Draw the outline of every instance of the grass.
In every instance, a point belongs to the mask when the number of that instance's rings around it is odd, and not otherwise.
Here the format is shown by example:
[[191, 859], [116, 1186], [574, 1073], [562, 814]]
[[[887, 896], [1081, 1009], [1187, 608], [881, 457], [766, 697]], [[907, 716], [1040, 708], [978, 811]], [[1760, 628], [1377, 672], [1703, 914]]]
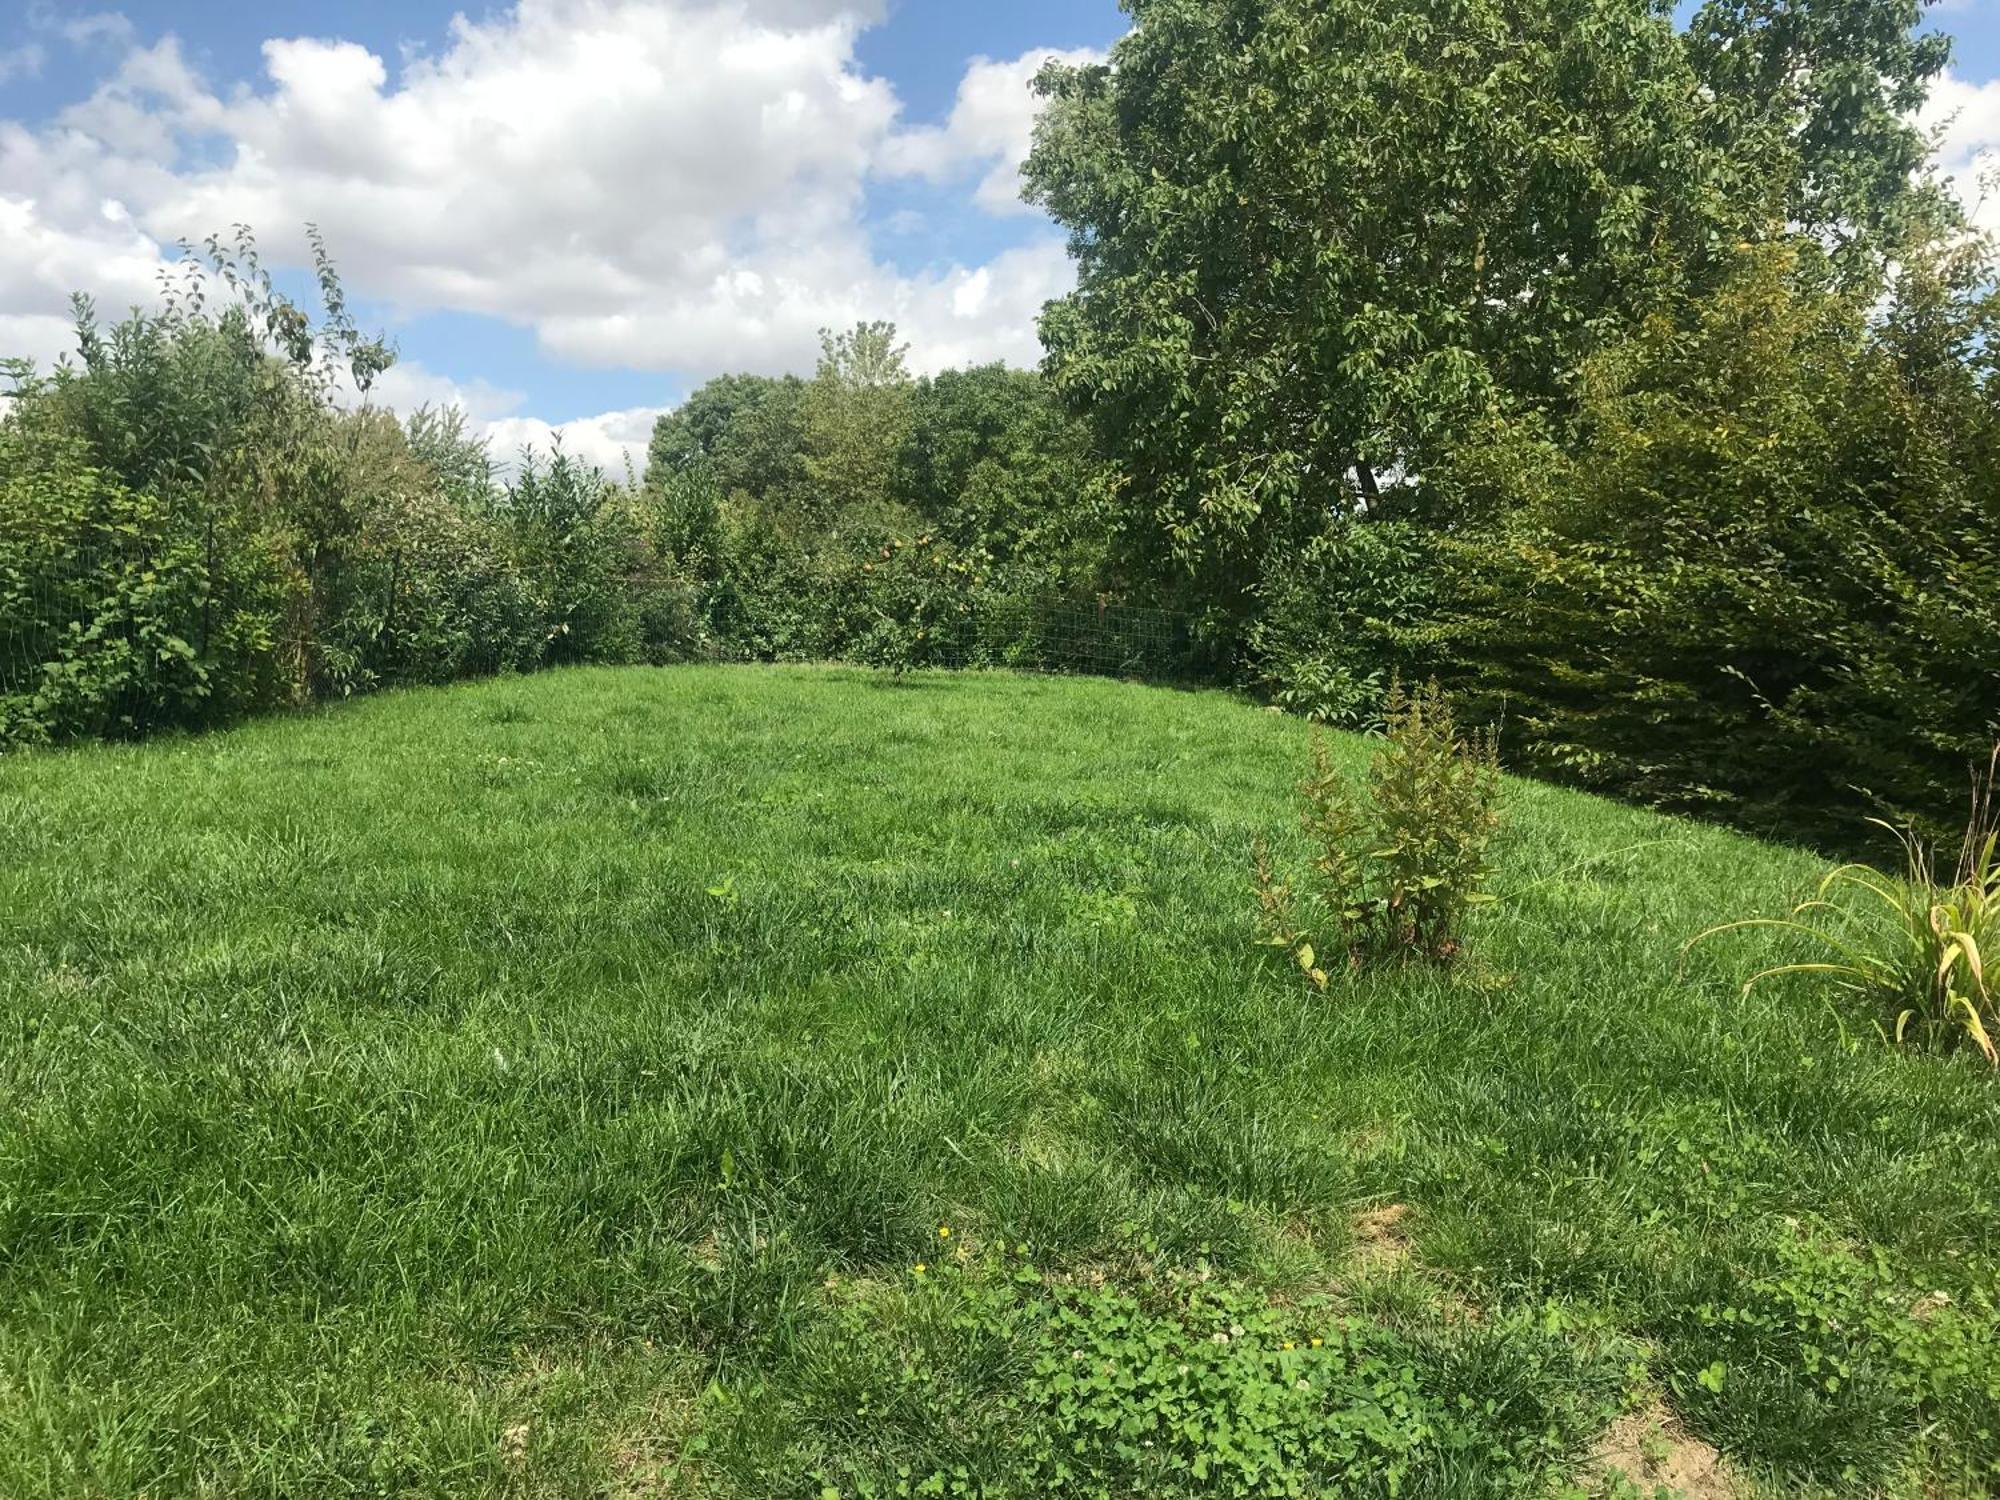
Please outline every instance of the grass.
[[1994, 1250], [2000, 1093], [1982, 1065], [1894, 1053], [1802, 976], [1739, 995], [1741, 979], [1788, 956], [1784, 934], [1752, 931], [1679, 952], [1713, 924], [1790, 904], [1820, 873], [1809, 857], [1555, 789], [1510, 782], [1495, 892], [1456, 968], [1402, 967], [1316, 993], [1250, 936], [1249, 845], [1259, 831], [1287, 841], [1306, 728], [1224, 697], [1083, 680], [698, 667], [569, 672], [384, 698], [201, 739], [12, 758], [0, 777], [0, 1495], [1219, 1494], [1350, 1489], [1461, 1496], [1600, 1487], [1587, 1455], [1620, 1414], [1665, 1406], [1725, 1454], [1739, 1491], [1974, 1495], [2000, 1482]]

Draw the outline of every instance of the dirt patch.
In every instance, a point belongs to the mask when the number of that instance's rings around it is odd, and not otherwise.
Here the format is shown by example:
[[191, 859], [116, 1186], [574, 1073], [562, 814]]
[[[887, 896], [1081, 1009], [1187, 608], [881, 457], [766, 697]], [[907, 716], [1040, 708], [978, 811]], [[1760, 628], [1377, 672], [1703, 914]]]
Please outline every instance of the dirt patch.
[[1656, 1402], [1624, 1416], [1612, 1425], [1593, 1448], [1590, 1468], [1606, 1481], [1618, 1474], [1649, 1495], [1662, 1488], [1692, 1500], [1736, 1500], [1745, 1490], [1716, 1449], [1686, 1432], [1665, 1405]]
[[1943, 1291], [1933, 1291], [1914, 1302], [1909, 1311], [1911, 1317], [1918, 1322], [1928, 1322], [1952, 1306], [1952, 1299], [1949, 1294]]
[[1410, 1208], [1397, 1202], [1362, 1213], [1354, 1222], [1354, 1255], [1359, 1263], [1370, 1269], [1388, 1271], [1407, 1263], [1412, 1257], [1414, 1249], [1409, 1230]]
[[509, 1426], [501, 1437], [501, 1450], [504, 1461], [511, 1467], [517, 1467], [526, 1461], [531, 1446], [532, 1426], [527, 1422], [521, 1422]]

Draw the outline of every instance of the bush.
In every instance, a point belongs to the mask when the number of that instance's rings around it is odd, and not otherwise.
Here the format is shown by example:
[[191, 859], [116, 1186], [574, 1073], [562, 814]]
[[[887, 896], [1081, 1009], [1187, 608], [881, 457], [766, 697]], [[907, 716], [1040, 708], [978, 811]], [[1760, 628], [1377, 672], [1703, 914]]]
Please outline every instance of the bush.
[[1317, 988], [1329, 982], [1318, 961], [1321, 950], [1343, 951], [1352, 965], [1397, 954], [1447, 962], [1460, 952], [1463, 921], [1471, 908], [1488, 901], [1489, 849], [1499, 826], [1497, 753], [1492, 736], [1461, 736], [1449, 700], [1434, 681], [1410, 695], [1393, 683], [1385, 705], [1387, 734], [1367, 773], [1365, 806], [1331, 759], [1324, 740], [1315, 734], [1313, 773], [1300, 783], [1303, 827], [1313, 846], [1314, 899], [1326, 923], [1317, 929], [1299, 924], [1292, 887], [1277, 877], [1267, 848], [1260, 842], [1254, 857], [1260, 936], [1267, 944], [1287, 949]]
[[334, 398], [341, 387], [364, 392], [390, 356], [351, 327], [331, 265], [318, 259], [327, 317], [319, 326], [273, 289], [246, 234], [230, 252], [215, 244], [170, 284], [162, 309], [103, 328], [86, 299], [76, 305], [80, 361], [42, 379], [18, 361], [3, 366], [16, 385], [0, 426], [0, 743], [202, 727], [260, 710], [406, 684], [569, 662], [667, 662], [706, 652], [707, 633], [689, 560], [713, 545], [713, 511], [632, 494], [561, 452], [528, 456], [510, 489], [497, 490], [485, 445], [467, 436], [461, 415], [420, 410], [405, 424], [368, 405], [349, 410]]
[[1504, 718], [1526, 764], [1569, 780], [1786, 837], [1846, 842], [1862, 813], [1876, 812], [1934, 835], [1953, 818], [1962, 767], [2000, 735], [2000, 536], [1992, 501], [2000, 486], [2000, 407], [1980, 365], [1995, 304], [1953, 286], [1946, 271], [1909, 266], [1889, 315], [1818, 288], [1810, 255], [1774, 246], [1746, 252], [1728, 280], [1587, 363], [1575, 430], [1557, 433], [1530, 422], [1497, 422], [1435, 477], [1464, 512], [1497, 518], [1442, 541], [1443, 568], [1456, 593], [1439, 668], [1475, 709]]
[[0, 427], [0, 743], [95, 734], [127, 734], [198, 721], [210, 690], [209, 672], [195, 645], [208, 592], [200, 547], [160, 500], [130, 491], [115, 477], [95, 467], [81, 439], [12, 422]]
[[1434, 665], [1423, 648], [1422, 627], [1435, 615], [1442, 598], [1435, 538], [1417, 525], [1401, 521], [1371, 521], [1344, 520], [1299, 548], [1281, 547], [1267, 564], [1259, 586], [1259, 612], [1245, 636], [1254, 680], [1281, 706], [1312, 721], [1355, 730], [1378, 730], [1391, 680], [1420, 678]]

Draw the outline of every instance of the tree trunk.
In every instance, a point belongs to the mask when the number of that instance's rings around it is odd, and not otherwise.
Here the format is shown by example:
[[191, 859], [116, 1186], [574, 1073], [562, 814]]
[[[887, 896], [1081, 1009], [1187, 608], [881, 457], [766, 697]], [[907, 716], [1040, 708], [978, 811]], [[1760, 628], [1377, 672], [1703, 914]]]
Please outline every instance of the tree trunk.
[[1357, 457], [1353, 465], [1358, 487], [1364, 502], [1364, 509], [1372, 511], [1380, 501], [1380, 491], [1374, 470], [1368, 462]]

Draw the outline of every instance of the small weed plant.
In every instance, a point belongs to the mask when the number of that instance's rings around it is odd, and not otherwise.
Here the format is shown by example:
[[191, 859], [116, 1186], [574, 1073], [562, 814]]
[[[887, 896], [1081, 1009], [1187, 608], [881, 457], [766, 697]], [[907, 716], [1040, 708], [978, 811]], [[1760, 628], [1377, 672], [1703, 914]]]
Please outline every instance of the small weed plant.
[[1326, 951], [1345, 953], [1350, 966], [1393, 956], [1448, 962], [1460, 952], [1463, 925], [1470, 908], [1489, 901], [1490, 849], [1500, 826], [1497, 748], [1492, 735], [1464, 735], [1445, 692], [1433, 681], [1411, 693], [1394, 683], [1385, 705], [1386, 734], [1358, 791], [1336, 766], [1323, 736], [1314, 736], [1312, 772], [1300, 783], [1302, 826], [1311, 846], [1313, 921], [1303, 920], [1293, 885], [1280, 877], [1266, 843], [1256, 845], [1254, 872], [1261, 942], [1287, 950], [1316, 988], [1330, 983], [1320, 957]]
[[[1721, 1438], [1740, 1437], [1754, 1414], [1797, 1403], [1800, 1389], [1814, 1390], [1833, 1429], [1910, 1423], [1921, 1432], [1927, 1468], [1943, 1481], [1930, 1493], [1992, 1494], [2000, 1485], [2000, 1344], [1994, 1337], [1994, 1298], [1991, 1288], [1975, 1284], [1956, 1297], [1939, 1289], [1913, 1297], [1903, 1269], [1877, 1248], [1863, 1252], [1819, 1223], [1789, 1226], [1745, 1262], [1740, 1282], [1724, 1296], [1677, 1313], [1687, 1358], [1669, 1380], [1681, 1412]], [[1801, 1467], [1827, 1482], [1880, 1485], [1887, 1477], [1865, 1453], [1837, 1438], [1801, 1456]]]
[[1941, 877], [1934, 848], [1911, 831], [1873, 819], [1897, 839], [1903, 854], [1903, 873], [1894, 876], [1860, 864], [1843, 865], [1826, 875], [1813, 895], [1784, 918], [1755, 918], [1710, 929], [1694, 939], [1696, 944], [1720, 933], [1748, 928], [1770, 928], [1804, 937], [1820, 956], [1763, 970], [1746, 982], [1745, 993], [1766, 979], [1789, 974], [1824, 974], [1845, 991], [1860, 996], [1878, 1015], [1877, 1025], [1892, 1043], [1942, 1051], [1970, 1045], [1999, 1067], [2000, 998], [1987, 959], [2000, 945], [2000, 813], [1995, 804], [1996, 780], [2000, 780], [2000, 746], [1983, 775], [1976, 778], [1966, 832], [1950, 875]]
[[[1004, 1500], [1067, 1495], [1082, 1500], [1257, 1500], [1273, 1496], [1433, 1494], [1444, 1476], [1477, 1476], [1461, 1493], [1546, 1495], [1551, 1474], [1605, 1420], [1635, 1346], [1616, 1338], [1580, 1342], [1541, 1320], [1504, 1314], [1477, 1331], [1412, 1320], [1401, 1328], [1360, 1315], [1315, 1292], [1274, 1296], [1272, 1289], [1225, 1275], [1207, 1262], [1175, 1268], [1146, 1259], [1099, 1266], [1083, 1277], [1041, 1269], [1023, 1244], [917, 1264], [902, 1284], [836, 1281], [831, 1316], [806, 1336], [818, 1350], [870, 1350], [861, 1379], [836, 1376], [806, 1392], [801, 1448], [828, 1454], [809, 1479], [828, 1500], [936, 1496]], [[824, 1444], [824, 1436], [860, 1417], [907, 1439], [893, 1464]], [[1504, 1408], [1516, 1401], [1535, 1415], [1510, 1433]], [[1498, 1402], [1488, 1394], [1496, 1377], [1509, 1388]], [[984, 1431], [978, 1444], [963, 1442], [974, 1424]]]

